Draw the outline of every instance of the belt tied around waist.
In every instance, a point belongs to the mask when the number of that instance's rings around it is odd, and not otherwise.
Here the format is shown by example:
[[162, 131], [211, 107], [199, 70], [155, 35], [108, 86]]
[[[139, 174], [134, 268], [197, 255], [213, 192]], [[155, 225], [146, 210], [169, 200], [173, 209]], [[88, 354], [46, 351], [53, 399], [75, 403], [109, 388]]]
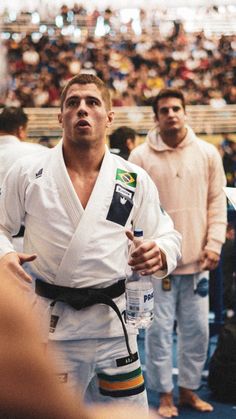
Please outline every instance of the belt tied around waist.
[[128, 352], [131, 357], [133, 356], [130, 348], [127, 330], [120, 312], [119, 309], [113, 300], [113, 298], [118, 297], [125, 292], [125, 279], [120, 280], [116, 283], [108, 287], [104, 288], [93, 288], [89, 287], [83, 288], [74, 288], [56, 285], [45, 282], [39, 279], [36, 279], [35, 290], [36, 294], [43, 297], [53, 300], [50, 306], [54, 306], [58, 302], [62, 302], [69, 305], [76, 310], [80, 310], [84, 308], [92, 306], [96, 304], [105, 304], [111, 307], [116, 313], [122, 325]]

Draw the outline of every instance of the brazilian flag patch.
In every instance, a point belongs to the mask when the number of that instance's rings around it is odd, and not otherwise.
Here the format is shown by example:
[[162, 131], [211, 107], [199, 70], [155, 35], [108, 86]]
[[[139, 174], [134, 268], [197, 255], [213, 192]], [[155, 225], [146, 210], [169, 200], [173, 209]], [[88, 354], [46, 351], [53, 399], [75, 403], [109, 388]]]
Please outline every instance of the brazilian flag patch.
[[137, 173], [134, 173], [128, 172], [124, 170], [118, 168], [116, 174], [116, 180], [117, 180], [121, 182], [127, 186], [133, 187], [134, 188], [136, 187]]

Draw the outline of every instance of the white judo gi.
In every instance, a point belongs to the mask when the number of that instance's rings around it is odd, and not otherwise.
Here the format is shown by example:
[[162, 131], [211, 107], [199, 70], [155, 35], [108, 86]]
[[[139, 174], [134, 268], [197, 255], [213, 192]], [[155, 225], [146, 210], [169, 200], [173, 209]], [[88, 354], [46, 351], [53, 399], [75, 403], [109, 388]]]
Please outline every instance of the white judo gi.
[[0, 185], [2, 184], [4, 177], [8, 171], [17, 160], [27, 155], [34, 155], [38, 154], [43, 151], [44, 152], [48, 149], [39, 144], [32, 143], [20, 141], [16, 136], [8, 134], [4, 135], [0, 135]]
[[[157, 276], [161, 278], [175, 269], [180, 253], [180, 235], [174, 230], [172, 220], [160, 207], [158, 193], [154, 184], [142, 168], [111, 154], [107, 148], [95, 186], [85, 209], [83, 208], [71, 182], [63, 158], [61, 141], [53, 150], [37, 159], [24, 158], [6, 175], [0, 198], [0, 256], [13, 250], [9, 237], [17, 232], [21, 223], [25, 222], [24, 252], [37, 254], [37, 259], [32, 262], [32, 269], [36, 277], [48, 283], [75, 288], [93, 287], [100, 288], [107, 287], [125, 276], [128, 253], [128, 240], [125, 234], [125, 229], [142, 228], [146, 238], [155, 240], [166, 255], [168, 271], [158, 271]], [[61, 380], [73, 386], [78, 379], [84, 391], [92, 377], [97, 375], [100, 393], [107, 397], [121, 398], [128, 396], [143, 404], [147, 402], [138, 354], [131, 362], [129, 358], [121, 324], [115, 312], [107, 305], [99, 304], [77, 311], [60, 301], [50, 308], [51, 299], [37, 297], [44, 306], [43, 323], [47, 325], [50, 340], [60, 342], [59, 344], [67, 353], [65, 362], [58, 356], [59, 369]], [[125, 309], [125, 299], [124, 294], [114, 300], [122, 314]], [[133, 352], [137, 352], [136, 338], [133, 331], [130, 335], [130, 343]]]
[[[3, 135], [0, 135], [0, 188], [4, 178], [9, 169], [12, 167], [17, 160], [28, 155], [35, 156], [42, 152], [46, 152], [47, 148], [42, 146], [39, 144], [32, 143], [20, 141], [15, 135], [7, 134]], [[23, 249], [23, 237], [18, 237], [14, 239], [14, 247], [17, 251], [21, 252]]]

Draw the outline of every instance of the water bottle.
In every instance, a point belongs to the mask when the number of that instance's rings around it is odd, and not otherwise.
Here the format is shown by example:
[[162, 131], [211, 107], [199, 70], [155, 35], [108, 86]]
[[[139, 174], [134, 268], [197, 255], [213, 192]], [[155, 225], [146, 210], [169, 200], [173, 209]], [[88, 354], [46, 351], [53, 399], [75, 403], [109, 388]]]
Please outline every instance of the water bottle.
[[[145, 329], [149, 327], [153, 319], [153, 308], [154, 304], [152, 279], [150, 275], [144, 276], [139, 274], [138, 272], [134, 271], [128, 266], [126, 274], [125, 295], [126, 293], [126, 323], [135, 327], [139, 329]], [[132, 244], [130, 247], [129, 255], [133, 252], [134, 248], [138, 247], [143, 240], [143, 231], [140, 229], [134, 229], [134, 239]]]

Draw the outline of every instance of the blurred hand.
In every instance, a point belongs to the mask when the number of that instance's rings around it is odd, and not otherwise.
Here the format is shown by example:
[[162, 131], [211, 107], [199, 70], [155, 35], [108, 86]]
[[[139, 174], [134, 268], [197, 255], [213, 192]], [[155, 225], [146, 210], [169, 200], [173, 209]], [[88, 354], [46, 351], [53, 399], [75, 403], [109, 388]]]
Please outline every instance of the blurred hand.
[[[133, 270], [138, 271], [143, 275], [152, 275], [158, 271], [158, 270], [162, 270], [167, 268], [166, 257], [154, 240], [143, 240], [133, 251], [130, 256], [128, 263], [132, 268]], [[134, 234], [130, 231], [126, 231], [126, 235], [130, 241], [134, 241]]]
[[220, 255], [212, 251], [208, 250], [203, 250], [200, 258], [200, 262], [202, 271], [205, 270], [214, 270], [217, 266], [219, 262], [220, 258]]
[[[3, 256], [0, 260], [0, 265], [2, 272], [7, 275], [11, 278], [17, 280], [17, 281], [21, 280], [27, 283], [31, 283], [32, 282], [32, 278], [25, 271], [22, 266], [25, 262], [30, 262], [36, 259], [37, 255], [35, 254], [31, 254], [11, 252]], [[25, 286], [23, 282], [22, 283], [23, 288], [26, 288], [26, 284]]]

